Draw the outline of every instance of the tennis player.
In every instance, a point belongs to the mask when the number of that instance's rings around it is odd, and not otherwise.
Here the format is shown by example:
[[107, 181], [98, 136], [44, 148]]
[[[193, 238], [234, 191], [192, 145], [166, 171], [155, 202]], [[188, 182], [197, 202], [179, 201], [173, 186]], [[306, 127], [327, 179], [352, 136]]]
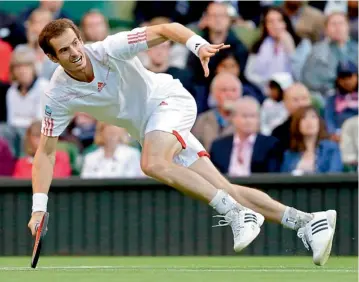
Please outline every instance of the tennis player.
[[136, 55], [140, 52], [169, 40], [183, 44], [198, 57], [202, 64], [205, 77], [209, 75], [208, 65], [210, 58], [229, 46], [222, 44], [215, 45], [211, 44], [181, 24], [173, 23], [141, 28], [108, 36], [105, 40], [87, 45], [83, 44], [78, 28], [69, 19], [59, 19], [51, 22], [43, 29], [39, 37], [39, 44], [44, 52], [54, 62], [60, 64], [52, 77], [50, 86], [42, 97], [43, 113], [42, 136], [33, 164], [33, 198], [32, 217], [28, 225], [34, 236], [36, 227], [47, 210], [48, 194], [52, 178], [56, 147], [58, 136], [64, 131], [76, 112], [86, 112], [98, 120], [127, 129], [133, 138], [137, 139], [142, 146], [141, 168], [145, 174], [180, 191], [185, 194], [205, 202], [214, 208], [219, 214], [219, 226], [230, 225], [233, 231], [234, 243], [234, 250], [238, 252], [245, 248], [258, 236], [264, 217], [296, 231], [306, 247], [312, 249], [314, 263], [320, 265], [325, 264], [330, 254], [332, 242], [335, 230], [336, 212], [332, 210], [310, 214], [281, 204], [259, 190], [231, 184], [218, 171], [211, 162], [208, 154], [200, 143], [190, 132], [196, 118], [197, 110], [195, 101], [178, 80], [167, 74], [155, 74], [145, 69]]

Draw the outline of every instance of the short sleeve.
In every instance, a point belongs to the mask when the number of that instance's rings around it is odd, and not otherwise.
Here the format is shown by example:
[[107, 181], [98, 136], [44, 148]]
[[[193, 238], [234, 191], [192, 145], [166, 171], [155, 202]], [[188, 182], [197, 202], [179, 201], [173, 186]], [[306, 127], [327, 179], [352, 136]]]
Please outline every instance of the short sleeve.
[[42, 101], [41, 105], [42, 109], [42, 127], [41, 131], [43, 135], [51, 137], [59, 137], [66, 128], [70, 122], [72, 118], [72, 116], [66, 108], [60, 104], [50, 98], [46, 95], [42, 95]]
[[124, 32], [120, 32], [113, 35], [108, 36], [103, 42], [106, 50], [109, 55], [116, 58], [121, 59], [131, 59], [137, 55], [138, 53], [143, 51], [148, 50], [146, 31], [146, 27], [141, 28], [136, 28], [131, 31]]

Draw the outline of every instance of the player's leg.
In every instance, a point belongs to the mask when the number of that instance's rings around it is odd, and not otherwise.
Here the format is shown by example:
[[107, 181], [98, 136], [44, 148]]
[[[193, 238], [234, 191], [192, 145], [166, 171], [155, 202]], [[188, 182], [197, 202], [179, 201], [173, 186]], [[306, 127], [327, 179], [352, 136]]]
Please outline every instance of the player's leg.
[[[259, 190], [243, 186], [231, 184], [217, 169], [210, 160], [210, 159], [206, 157], [202, 157], [192, 164], [189, 168], [202, 176], [212, 184], [220, 189], [228, 191], [236, 201], [237, 201], [242, 205], [255, 211], [263, 215], [266, 219], [277, 223], [281, 223], [286, 207], [282, 204], [274, 200], [267, 194]], [[308, 215], [309, 221], [313, 216]]]
[[269, 197], [268, 195], [258, 190], [238, 185], [231, 184], [227, 179], [223, 177], [208, 158], [202, 157], [193, 163], [189, 168], [201, 175], [216, 187], [230, 191], [233, 187], [235, 191], [231, 194], [239, 203], [263, 215], [268, 219], [281, 224], [293, 230], [298, 231], [298, 235], [303, 241], [305, 247], [309, 249], [309, 244], [313, 252], [313, 260], [316, 265], [324, 265], [328, 259], [331, 251], [332, 243], [335, 231], [336, 219], [336, 212], [332, 210], [324, 212], [319, 212], [311, 214], [303, 212], [291, 207], [285, 206]]
[[156, 130], [146, 133], [143, 143], [141, 162], [141, 168], [145, 174], [166, 184], [188, 195], [204, 201], [213, 207], [219, 213], [223, 216], [224, 220], [220, 221], [225, 225], [230, 225], [232, 229], [234, 237], [234, 250], [238, 252], [250, 244], [258, 235], [264, 219], [261, 215], [248, 211], [234, 200], [230, 195], [222, 190], [219, 190], [200, 175], [194, 171], [173, 162], [173, 159], [181, 152], [182, 148], [181, 144], [176, 136], [167, 132]]
[[190, 196], [208, 203], [213, 199], [217, 192], [216, 188], [201, 176], [195, 172], [180, 166], [172, 162], [174, 156], [178, 154], [182, 149], [181, 145], [173, 134], [160, 131], [152, 131], [146, 134], [143, 144], [141, 163], [141, 168], [145, 174], [158, 180]]

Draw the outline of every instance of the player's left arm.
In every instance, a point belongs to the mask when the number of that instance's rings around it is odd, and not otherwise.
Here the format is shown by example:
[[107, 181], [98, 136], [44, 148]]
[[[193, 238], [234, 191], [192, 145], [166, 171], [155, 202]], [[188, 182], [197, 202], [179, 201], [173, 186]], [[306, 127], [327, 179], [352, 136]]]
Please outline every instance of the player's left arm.
[[186, 47], [193, 52], [201, 61], [206, 77], [208, 77], [209, 73], [208, 65], [210, 58], [222, 49], [228, 48], [231, 46], [223, 44], [211, 44], [201, 37], [186, 27], [181, 24], [177, 23], [170, 23], [168, 24], [163, 24], [152, 26], [146, 28], [146, 41], [149, 48], [153, 47], [162, 43], [169, 40], [188, 46]]

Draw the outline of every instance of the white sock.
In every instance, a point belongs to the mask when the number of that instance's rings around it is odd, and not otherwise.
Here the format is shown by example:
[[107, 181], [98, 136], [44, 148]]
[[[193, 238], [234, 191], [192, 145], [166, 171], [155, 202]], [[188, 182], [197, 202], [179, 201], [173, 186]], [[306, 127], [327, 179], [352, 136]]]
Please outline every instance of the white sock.
[[281, 221], [282, 225], [288, 228], [293, 230], [297, 230], [302, 227], [306, 224], [311, 220], [313, 219], [313, 215], [297, 210], [294, 208], [290, 207], [286, 207], [283, 217]]
[[229, 212], [231, 210], [235, 208], [240, 208], [240, 206], [229, 194], [222, 190], [218, 190], [218, 191], [215, 196], [209, 204], [211, 206], [219, 213], [221, 214], [225, 214]]

